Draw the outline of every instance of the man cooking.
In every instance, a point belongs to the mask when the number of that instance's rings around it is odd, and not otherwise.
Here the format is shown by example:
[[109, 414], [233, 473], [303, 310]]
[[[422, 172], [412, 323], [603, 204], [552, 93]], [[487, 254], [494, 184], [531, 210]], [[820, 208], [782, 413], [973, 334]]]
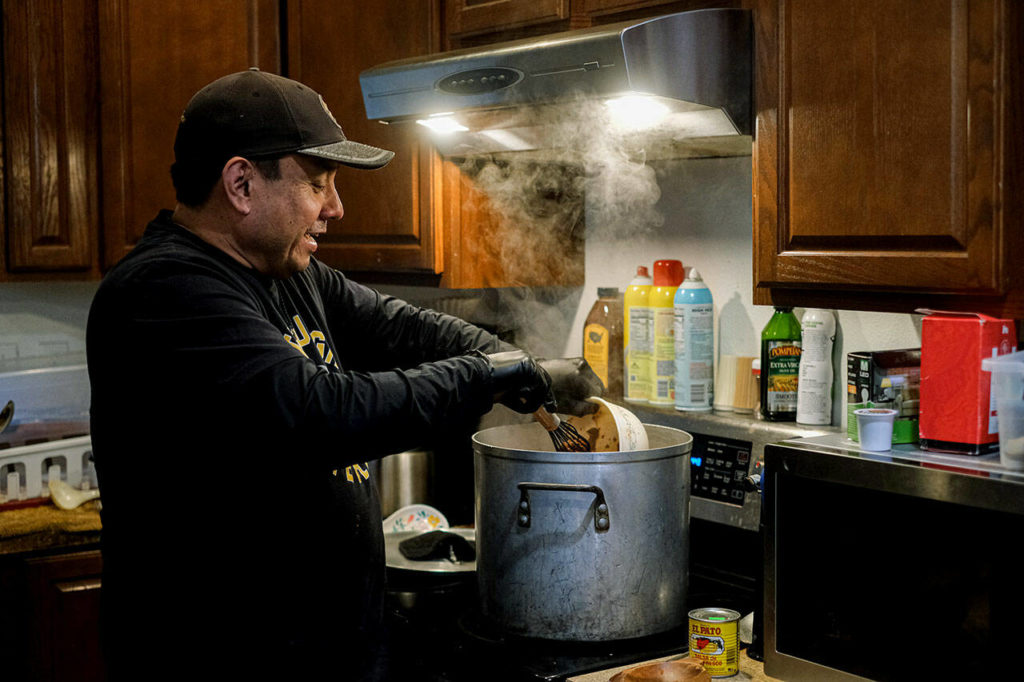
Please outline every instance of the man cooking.
[[461, 320], [407, 304], [355, 283], [314, 258], [318, 240], [344, 211], [333, 181], [339, 164], [364, 169], [381, 168], [393, 153], [347, 140], [319, 94], [297, 82], [253, 69], [216, 80], [193, 96], [179, 122], [172, 173], [178, 205], [157, 215], [136, 248], [105, 277], [91, 307], [87, 335], [93, 451], [103, 499], [103, 633], [111, 679], [244, 679], [307, 675], [347, 680], [383, 679], [388, 675], [381, 622], [384, 573], [380, 506], [366, 461], [423, 445], [442, 433], [469, 433], [496, 400], [527, 414], [559, 397], [561, 411], [587, 411], [582, 398], [601, 392], [600, 382], [583, 361], [561, 361], [555, 380], [534, 357]]

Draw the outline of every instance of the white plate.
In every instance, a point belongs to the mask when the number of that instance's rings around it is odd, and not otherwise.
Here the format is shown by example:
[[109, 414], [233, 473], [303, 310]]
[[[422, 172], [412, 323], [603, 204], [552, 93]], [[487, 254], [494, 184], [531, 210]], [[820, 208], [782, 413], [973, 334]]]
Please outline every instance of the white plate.
[[[405, 557], [401, 552], [399, 544], [403, 541], [421, 534], [421, 531], [385, 533], [385, 546], [386, 566], [393, 568], [441, 573], [462, 572], [470, 572], [475, 571], [476, 565], [475, 561], [456, 563], [444, 559], [427, 561], [411, 560]], [[455, 533], [470, 541], [475, 543], [475, 528], [445, 528], [444, 530]]]
[[445, 516], [437, 509], [428, 505], [420, 504], [413, 504], [399, 509], [382, 521], [385, 534], [413, 531], [422, 532], [433, 530], [443, 530], [449, 528], [449, 523]]

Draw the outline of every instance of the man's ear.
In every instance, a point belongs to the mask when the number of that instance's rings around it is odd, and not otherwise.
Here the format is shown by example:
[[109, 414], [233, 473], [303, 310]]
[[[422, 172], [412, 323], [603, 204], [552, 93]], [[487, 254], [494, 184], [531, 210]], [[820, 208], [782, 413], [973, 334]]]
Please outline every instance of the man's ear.
[[228, 160], [222, 170], [222, 183], [228, 200], [236, 210], [247, 216], [251, 210], [251, 185], [255, 172], [253, 164], [247, 159], [235, 156]]

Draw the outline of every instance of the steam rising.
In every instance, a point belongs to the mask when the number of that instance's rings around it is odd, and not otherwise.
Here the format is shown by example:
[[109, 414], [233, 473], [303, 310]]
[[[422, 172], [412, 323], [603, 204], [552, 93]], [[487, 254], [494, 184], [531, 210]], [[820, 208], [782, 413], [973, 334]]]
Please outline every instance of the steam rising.
[[489, 245], [480, 245], [499, 257], [506, 272], [520, 273], [525, 284], [542, 284], [566, 280], [560, 273], [582, 268], [582, 239], [585, 231], [590, 238], [623, 240], [643, 235], [662, 225], [665, 217], [655, 208], [661, 194], [654, 169], [646, 163], [646, 156], [637, 131], [617, 129], [604, 103], [580, 99], [578, 105], [570, 108], [574, 115], [547, 122], [561, 142], [557, 149], [478, 156], [463, 160], [459, 166], [488, 204], [488, 211], [498, 219], [490, 226]]

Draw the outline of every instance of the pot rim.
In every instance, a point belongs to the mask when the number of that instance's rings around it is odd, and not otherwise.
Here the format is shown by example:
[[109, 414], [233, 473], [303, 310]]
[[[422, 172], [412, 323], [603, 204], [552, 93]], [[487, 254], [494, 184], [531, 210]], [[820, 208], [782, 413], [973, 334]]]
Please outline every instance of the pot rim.
[[675, 441], [663, 446], [646, 450], [606, 452], [571, 452], [541, 451], [506, 447], [494, 444], [493, 437], [514, 430], [544, 430], [539, 424], [533, 423], [520, 424], [492, 427], [475, 433], [472, 438], [474, 451], [483, 456], [529, 462], [565, 464], [619, 464], [647, 462], [684, 456], [689, 454], [692, 448], [693, 438], [688, 432], [670, 427], [651, 424], [643, 424], [652, 442]]

